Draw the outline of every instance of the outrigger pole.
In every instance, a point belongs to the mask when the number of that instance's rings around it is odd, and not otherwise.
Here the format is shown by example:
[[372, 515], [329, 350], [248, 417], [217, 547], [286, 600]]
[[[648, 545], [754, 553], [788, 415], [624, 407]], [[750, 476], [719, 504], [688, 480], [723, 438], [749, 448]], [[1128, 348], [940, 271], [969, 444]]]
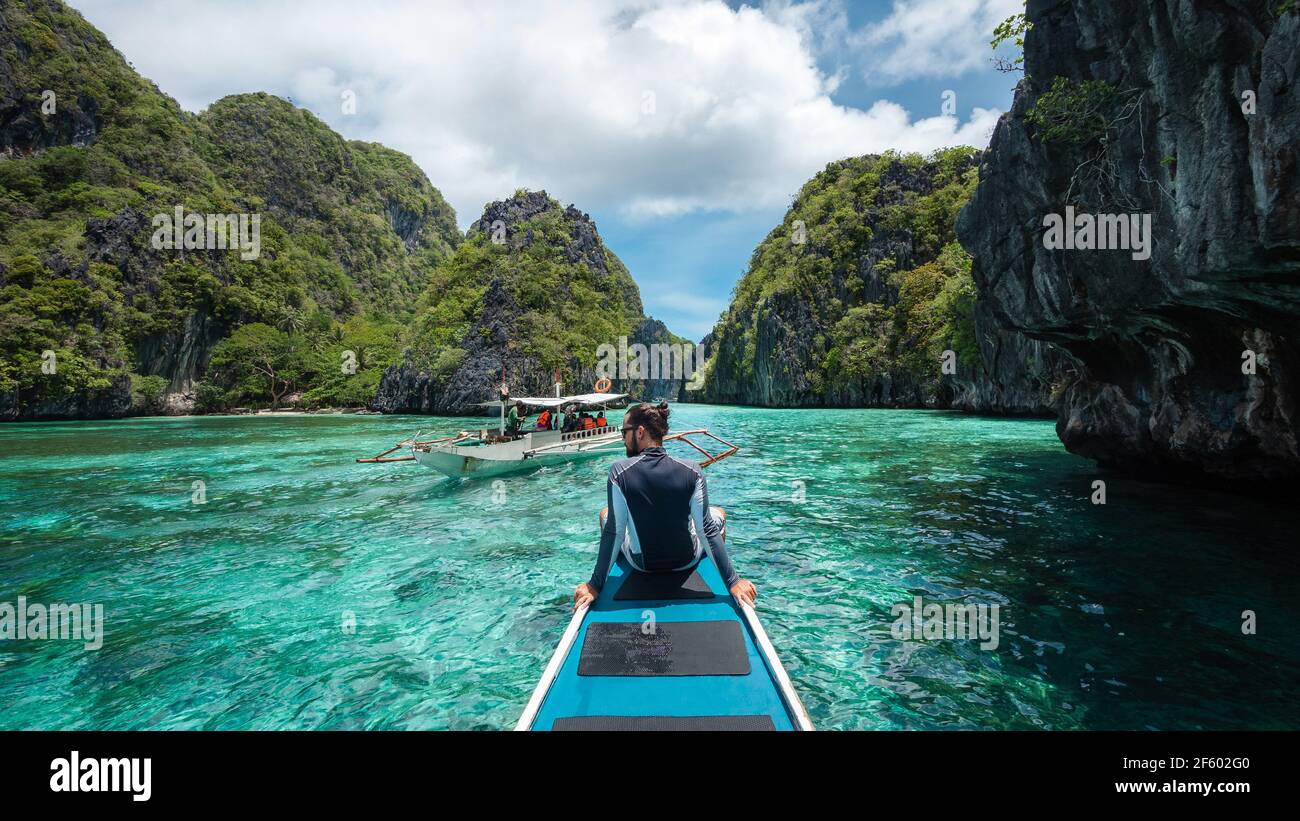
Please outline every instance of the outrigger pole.
[[[737, 453], [739, 448], [705, 429], [694, 429], [670, 434], [664, 437], [663, 441], [680, 440], [689, 445], [705, 457], [699, 464], [702, 469]], [[454, 436], [433, 440], [418, 440], [414, 437], [403, 441], [372, 457], [356, 458], [356, 463], [382, 463], [412, 461], [416, 460], [414, 456], [389, 457], [388, 454], [406, 447], [417, 446], [427, 446], [458, 441], [469, 436], [465, 431]], [[723, 445], [725, 449], [716, 455], [687, 438], [694, 435], [707, 436]], [[557, 446], [538, 448], [534, 453], [550, 449]]]
[[372, 457], [360, 458], [355, 459], [356, 463], [378, 463], [414, 461], [415, 456], [387, 457], [388, 454], [405, 447], [422, 446], [454, 442], [469, 436], [468, 432], [462, 432], [457, 435], [434, 440], [417, 440], [413, 437], [398, 443], [392, 447]]
[[[675, 433], [665, 436], [663, 441], [679, 440], [684, 442], [706, 457], [704, 461], [698, 463], [700, 468], [704, 468], [737, 453], [739, 448], [705, 429], [695, 429]], [[726, 449], [714, 455], [688, 438], [694, 435], [703, 435], [711, 438], [723, 445]], [[539, 447], [525, 453], [525, 457], [535, 457], [537, 453], [542, 453], [571, 445], [567, 442], [560, 442], [555, 444]], [[610, 447], [618, 442], [606, 442], [595, 447]]]
[[[700, 468], [704, 468], [735, 454], [739, 450], [738, 446], [731, 444], [705, 429], [696, 429], [669, 434], [662, 441], [681, 440], [705, 456], [706, 460], [699, 463]], [[712, 454], [688, 438], [693, 435], [702, 435], [707, 436], [724, 445], [726, 449], [718, 454]]]

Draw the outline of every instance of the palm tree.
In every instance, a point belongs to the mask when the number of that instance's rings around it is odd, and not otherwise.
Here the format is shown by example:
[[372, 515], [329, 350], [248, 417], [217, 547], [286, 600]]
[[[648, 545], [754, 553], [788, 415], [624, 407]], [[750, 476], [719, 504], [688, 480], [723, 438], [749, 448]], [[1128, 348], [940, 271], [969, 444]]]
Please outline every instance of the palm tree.
[[301, 311], [288, 305], [283, 305], [280, 310], [280, 314], [276, 322], [276, 327], [280, 330], [292, 334], [301, 332], [305, 326], [305, 319]]

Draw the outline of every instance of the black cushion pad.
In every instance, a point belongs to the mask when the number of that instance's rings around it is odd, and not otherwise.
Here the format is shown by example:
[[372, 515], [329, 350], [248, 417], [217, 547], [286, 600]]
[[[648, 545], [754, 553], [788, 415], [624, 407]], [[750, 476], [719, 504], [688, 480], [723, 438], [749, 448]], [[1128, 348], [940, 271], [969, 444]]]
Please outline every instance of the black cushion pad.
[[613, 600], [663, 600], [712, 598], [714, 593], [695, 567], [681, 571], [646, 573], [633, 570], [623, 581], [613, 596]]
[[701, 676], [746, 675], [750, 672], [749, 658], [738, 621], [656, 622], [652, 633], [644, 633], [642, 622], [597, 622], [588, 624], [577, 673], [584, 676]]
[[776, 731], [771, 717], [764, 715], [745, 715], [741, 716], [592, 716], [570, 717], [556, 719], [551, 727], [555, 731]]

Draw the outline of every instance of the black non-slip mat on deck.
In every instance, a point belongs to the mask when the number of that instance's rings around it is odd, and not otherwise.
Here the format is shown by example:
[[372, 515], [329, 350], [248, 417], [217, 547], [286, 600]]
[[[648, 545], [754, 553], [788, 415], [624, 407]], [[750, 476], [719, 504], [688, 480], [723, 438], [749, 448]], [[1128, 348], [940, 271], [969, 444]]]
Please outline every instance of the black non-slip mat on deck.
[[771, 717], [764, 715], [745, 715], [741, 716], [588, 716], [560, 718], [553, 721], [552, 731], [776, 731]]
[[612, 598], [621, 601], [632, 600], [663, 600], [712, 598], [714, 593], [695, 567], [687, 570], [655, 573], [646, 573], [635, 571], [625, 578]]
[[646, 633], [643, 622], [616, 623], [596, 622], [588, 625], [578, 667], [580, 676], [706, 676], [747, 675], [750, 671], [749, 659], [738, 621], [713, 621], [654, 623], [652, 631]]

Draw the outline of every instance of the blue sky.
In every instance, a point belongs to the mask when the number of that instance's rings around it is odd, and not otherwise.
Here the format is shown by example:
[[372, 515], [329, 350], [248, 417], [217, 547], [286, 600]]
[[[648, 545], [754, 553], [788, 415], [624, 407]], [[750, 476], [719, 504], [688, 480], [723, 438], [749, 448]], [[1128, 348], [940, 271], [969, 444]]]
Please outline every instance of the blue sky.
[[[829, 161], [889, 149], [925, 151], [956, 144], [985, 145], [997, 116], [1009, 106], [1016, 77], [993, 70], [988, 42], [995, 23], [1023, 7], [1019, 0], [826, 0], [725, 3], [719, 0], [481, 0], [472, 4], [392, 0], [361, 5], [345, 0], [239, 2], [232, 0], [71, 0], [141, 72], [193, 112], [232, 92], [265, 91], [294, 100], [348, 138], [376, 141], [410, 154], [456, 209], [462, 229], [478, 217], [484, 204], [521, 188], [542, 189], [592, 215], [607, 245], [626, 263], [640, 286], [646, 311], [683, 336], [699, 339], [713, 326], [756, 245], [780, 220], [798, 187]], [[955, 112], [941, 110], [945, 90], [955, 92]]]

